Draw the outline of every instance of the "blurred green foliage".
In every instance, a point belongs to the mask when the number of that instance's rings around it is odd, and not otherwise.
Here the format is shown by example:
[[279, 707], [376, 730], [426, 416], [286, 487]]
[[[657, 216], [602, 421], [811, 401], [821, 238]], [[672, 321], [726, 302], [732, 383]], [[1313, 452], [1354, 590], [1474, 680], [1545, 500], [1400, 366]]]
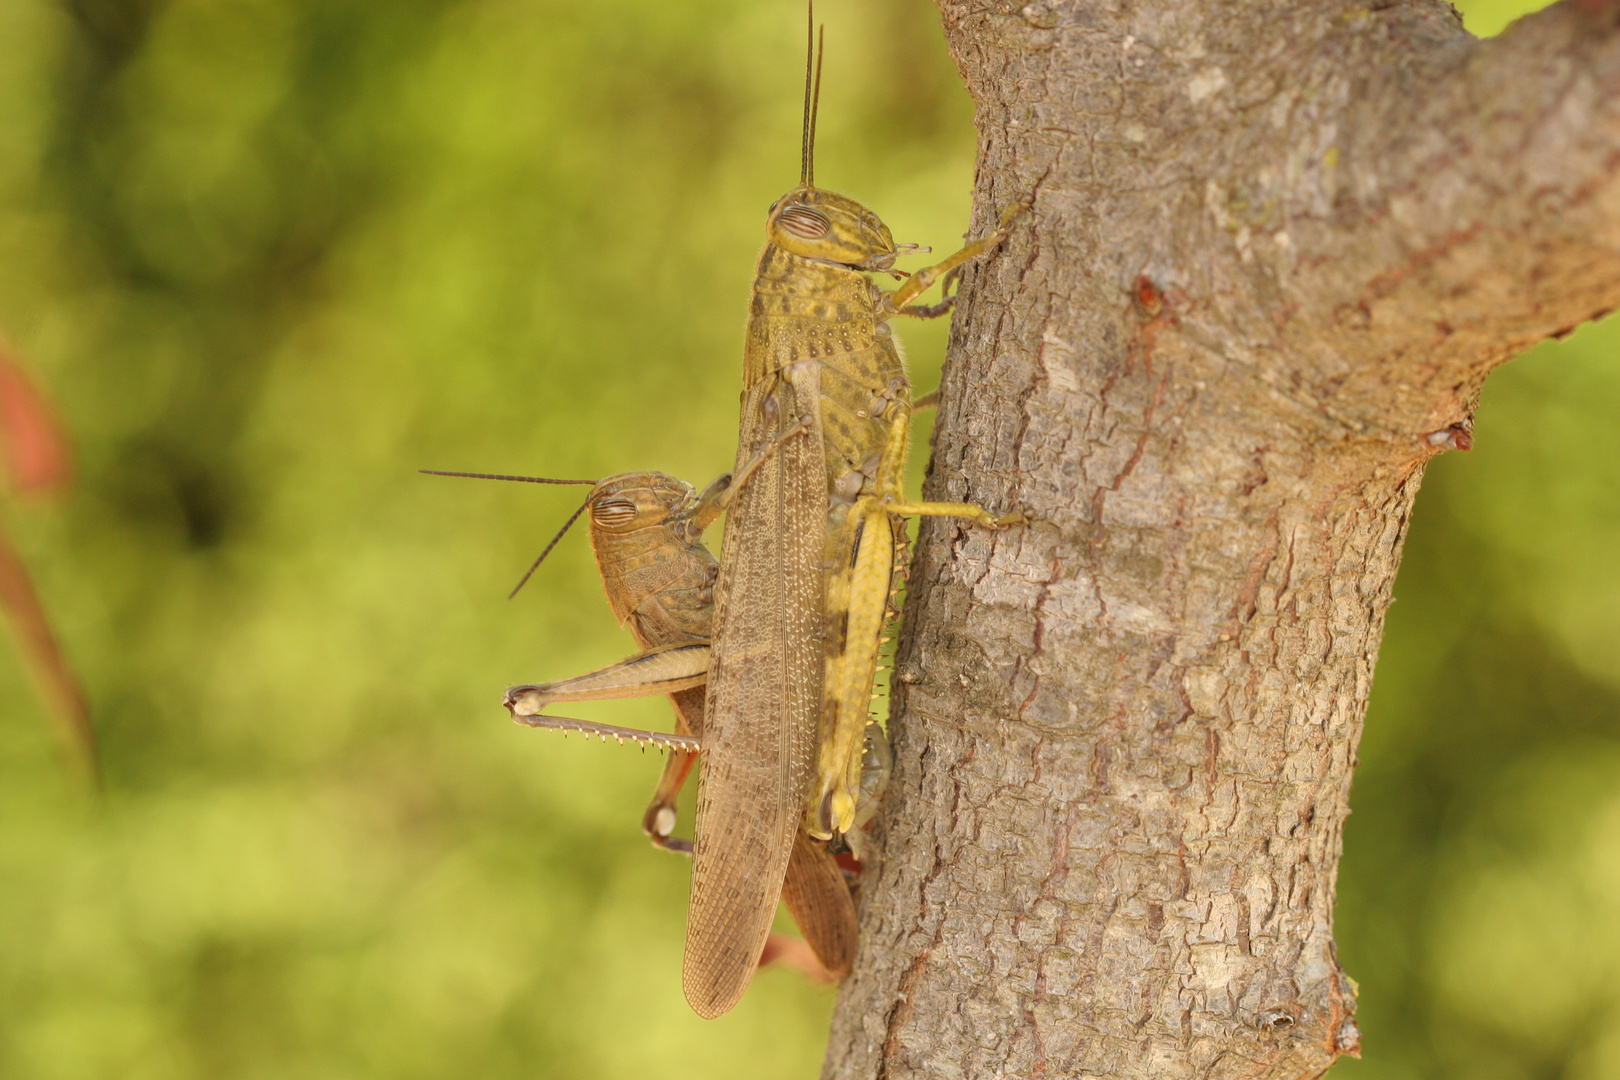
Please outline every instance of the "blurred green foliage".
[[[1541, 345], [1489, 377], [1476, 419], [1474, 451], [1435, 459], [1419, 496], [1388, 621], [1351, 800], [1336, 921], [1340, 960], [1360, 982], [1359, 1014], [1365, 1058], [1335, 1065], [1331, 1080], [1610, 1080], [1620, 1076], [1620, 710], [1620, 337], [1620, 319], [1584, 327], [1567, 341]], [[1473, 0], [1457, 5], [1473, 33], [1489, 36], [1542, 3], [1535, 0]]]
[[1355, 783], [1340, 880], [1337, 924], [1340, 958], [1361, 983], [1359, 1014], [1367, 1059], [1335, 1066], [1334, 1079], [1591, 1080], [1620, 1077], [1620, 698], [1620, 367], [1620, 325], [1612, 320], [1534, 350], [1490, 377], [1479, 412], [1472, 454], [1443, 456], [1431, 465], [1417, 505], [1383, 645]]
[[[629, 468], [660, 468], [702, 484], [732, 464], [745, 299], [768, 205], [797, 180], [803, 15], [800, 5], [374, 0], [9, 0], [0, 6], [0, 323], [56, 400], [77, 443], [83, 484], [65, 509], [7, 513], [92, 700], [106, 754], [107, 795], [96, 807], [76, 789], [12, 652], [0, 659], [0, 1077], [790, 1077], [816, 1074], [833, 993], [771, 970], [732, 1016], [711, 1024], [692, 1016], [678, 989], [688, 867], [651, 849], [637, 828], [660, 758], [516, 729], [497, 704], [504, 685], [580, 671], [634, 648], [607, 611], [583, 534], [572, 535], [514, 603], [504, 595], [577, 502], [580, 491], [419, 477], [419, 466], [593, 478]], [[820, 176], [883, 207], [898, 237], [950, 245], [966, 228], [972, 165], [971, 111], [926, 4], [824, 2], [828, 46]], [[925, 385], [943, 350], [943, 327], [926, 327], [915, 348]], [[625, 722], [668, 725], [666, 703], [613, 709]]]
[[[693, 1018], [678, 990], [687, 867], [648, 848], [636, 826], [660, 759], [514, 729], [495, 702], [507, 683], [583, 670], [632, 647], [605, 610], [583, 535], [569, 538], [514, 603], [503, 595], [575, 503], [576, 491], [418, 477], [417, 466], [587, 477], [656, 467], [701, 483], [730, 465], [744, 303], [766, 206], [796, 179], [802, 12], [795, 4], [408, 0], [8, 0], [0, 6], [0, 323], [53, 396], [76, 440], [82, 485], [66, 506], [5, 511], [94, 704], [108, 779], [99, 804], [77, 788], [12, 651], [0, 659], [0, 1077], [786, 1077], [815, 1075], [832, 994], [774, 970], [721, 1022]], [[1341, 886], [1341, 952], [1361, 981], [1368, 1056], [1336, 1076], [1620, 1076], [1615, 910], [1620, 890], [1619, 551], [1620, 385], [1612, 326], [1540, 351], [1492, 378], [1479, 419], [1477, 451], [1438, 460], [1420, 501], [1368, 728]], [[923, 0], [822, 0], [829, 41], [817, 178], [880, 208], [899, 238], [949, 246], [966, 226], [973, 159], [972, 114]], [[917, 383], [933, 385], [945, 328], [908, 327]], [[666, 705], [616, 705], [619, 722], [664, 724]]]

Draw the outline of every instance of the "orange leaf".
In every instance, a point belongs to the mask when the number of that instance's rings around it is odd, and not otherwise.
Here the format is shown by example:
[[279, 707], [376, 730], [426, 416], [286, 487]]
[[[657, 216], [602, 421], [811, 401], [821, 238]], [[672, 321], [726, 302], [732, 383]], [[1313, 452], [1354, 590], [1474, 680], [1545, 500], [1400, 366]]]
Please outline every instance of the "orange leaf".
[[8, 472], [17, 489], [23, 492], [55, 493], [65, 488], [71, 479], [71, 456], [67, 440], [42, 394], [35, 388], [4, 343], [0, 343], [0, 430], [4, 436]]

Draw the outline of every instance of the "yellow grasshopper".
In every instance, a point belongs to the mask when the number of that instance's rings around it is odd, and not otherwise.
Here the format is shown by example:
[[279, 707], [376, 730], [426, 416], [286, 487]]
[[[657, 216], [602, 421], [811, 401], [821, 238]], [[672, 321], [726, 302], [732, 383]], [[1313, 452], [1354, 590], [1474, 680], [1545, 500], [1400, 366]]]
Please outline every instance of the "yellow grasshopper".
[[[700, 537], [725, 507], [733, 477], [723, 475], [700, 494], [683, 481], [655, 472], [619, 474], [599, 481], [524, 577], [528, 577], [582, 513], [589, 513], [590, 540], [611, 609], [646, 651], [585, 675], [553, 683], [512, 687], [504, 701], [519, 723], [659, 746], [671, 752], [642, 826], [658, 846], [682, 852], [689, 846], [672, 838], [676, 799], [698, 749], [697, 735], [703, 728], [703, 703], [717, 564]], [[801, 834], [795, 842], [780, 895], [821, 964], [836, 979], [849, 974], [858, 940], [855, 911], [843, 874], [825, 845]], [[669, 735], [540, 714], [541, 709], [554, 702], [655, 695], [667, 692], [676, 711], [676, 734]], [[434, 472], [438, 474], [547, 483], [539, 478]], [[868, 787], [886, 780], [869, 767]], [[886, 743], [868, 752], [886, 756]]]
[[[745, 350], [738, 464], [759, 462], [749, 482], [735, 489], [724, 533], [708, 681], [683, 986], [690, 1006], [704, 1018], [726, 1013], [743, 994], [767, 933], [796, 836], [803, 830], [823, 838], [854, 827], [868, 705], [894, 564], [894, 514], [957, 516], [994, 528], [1024, 520], [1018, 513], [998, 517], [973, 504], [912, 502], [904, 496], [902, 476], [909, 440], [910, 386], [889, 321], [898, 315], [937, 316], [951, 305], [911, 306], [911, 301], [954, 268], [1000, 244], [1022, 203], [1008, 210], [996, 230], [886, 294], [866, 276], [873, 272], [905, 276], [891, 267], [902, 250], [875, 214], [848, 198], [813, 185], [813, 151], [820, 64], [812, 14], [799, 185], [772, 204], [754, 286]], [[787, 437], [808, 426], [809, 438]]]

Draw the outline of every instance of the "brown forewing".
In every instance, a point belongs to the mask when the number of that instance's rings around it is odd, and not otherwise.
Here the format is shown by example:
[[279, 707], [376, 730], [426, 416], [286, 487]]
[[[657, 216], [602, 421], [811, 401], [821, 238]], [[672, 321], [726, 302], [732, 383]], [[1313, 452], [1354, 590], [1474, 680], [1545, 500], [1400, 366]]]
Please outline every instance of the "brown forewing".
[[811, 773], [823, 676], [822, 547], [828, 503], [818, 405], [819, 365], [791, 364], [754, 382], [744, 399], [737, 468], [745, 466], [761, 448], [809, 415], [814, 426], [806, 435], [786, 439], [742, 489], [728, 512], [716, 591], [716, 622], [704, 720], [691, 897], [683, 974], [687, 1002], [699, 1015], [713, 1018], [732, 1008], [748, 985], [774, 916]]

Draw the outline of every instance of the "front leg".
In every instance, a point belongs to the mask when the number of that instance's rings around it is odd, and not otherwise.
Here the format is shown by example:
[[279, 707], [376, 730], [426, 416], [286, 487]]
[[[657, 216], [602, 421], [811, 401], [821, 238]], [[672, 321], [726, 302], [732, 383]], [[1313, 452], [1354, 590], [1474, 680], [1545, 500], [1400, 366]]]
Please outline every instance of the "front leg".
[[1009, 207], [1003, 212], [995, 229], [979, 240], [965, 246], [939, 263], [916, 272], [907, 281], [885, 297], [883, 304], [885, 310], [891, 313], [902, 313], [913, 299], [919, 296], [943, 276], [972, 259], [993, 250], [1002, 243], [1008, 234], [1013, 220], [1033, 204], [1033, 193]]
[[908, 304], [899, 310], [896, 314], [911, 317], [926, 319], [938, 318], [953, 310], [957, 298], [955, 288], [960, 279], [962, 266], [956, 266], [949, 270], [941, 280], [942, 299], [934, 305]]

